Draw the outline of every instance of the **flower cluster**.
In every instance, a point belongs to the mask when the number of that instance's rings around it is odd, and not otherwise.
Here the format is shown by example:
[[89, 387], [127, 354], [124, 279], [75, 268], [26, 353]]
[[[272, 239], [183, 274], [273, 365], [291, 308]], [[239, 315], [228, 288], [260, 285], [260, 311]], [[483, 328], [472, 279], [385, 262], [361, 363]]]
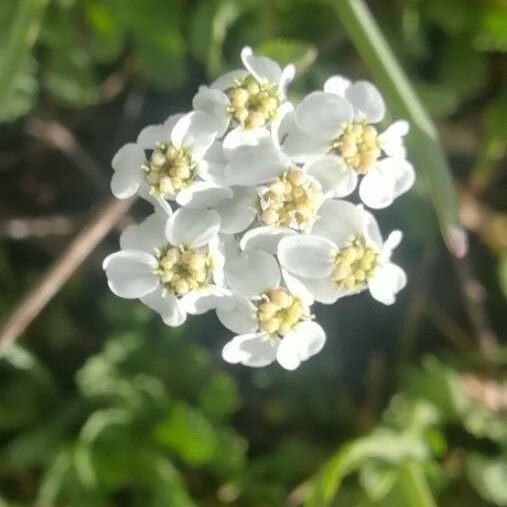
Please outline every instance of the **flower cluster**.
[[[395, 230], [384, 240], [371, 210], [385, 208], [414, 184], [414, 167], [407, 161], [403, 138], [409, 130], [406, 121], [398, 121], [383, 129], [378, 125], [385, 117], [385, 104], [377, 88], [367, 81], [352, 82], [336, 75], [326, 80], [323, 90], [310, 93], [295, 106], [287, 100], [287, 87], [295, 75], [292, 64], [282, 69], [277, 63], [244, 47], [241, 57], [244, 68], [225, 74], [209, 86], [201, 86], [193, 100], [193, 111], [170, 116], [164, 123], [143, 128], [135, 143], [125, 144], [113, 158], [112, 194], [123, 200], [137, 194], [152, 203], [155, 211], [140, 224], [127, 227], [120, 237], [121, 250], [108, 256], [103, 263], [111, 290], [120, 297], [138, 299], [160, 314], [167, 326], [180, 326], [188, 315], [214, 310], [222, 324], [238, 335], [224, 346], [222, 356], [228, 362], [260, 367], [276, 361], [290, 371], [323, 349], [325, 333], [310, 310], [314, 302], [332, 304], [342, 297], [368, 290], [374, 299], [390, 305], [407, 281], [403, 270], [391, 261], [392, 253], [401, 240], [401, 233]], [[343, 200], [357, 189], [361, 204]]]

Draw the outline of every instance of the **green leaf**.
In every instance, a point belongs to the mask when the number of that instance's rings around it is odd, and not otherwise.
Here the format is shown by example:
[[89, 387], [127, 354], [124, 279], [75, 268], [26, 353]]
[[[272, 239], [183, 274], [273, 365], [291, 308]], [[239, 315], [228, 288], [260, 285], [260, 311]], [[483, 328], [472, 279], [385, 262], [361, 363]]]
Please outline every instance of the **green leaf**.
[[35, 64], [31, 56], [31, 51], [37, 39], [42, 18], [48, 0], [19, 0], [6, 39], [1, 40], [0, 59], [0, 120], [14, 118], [27, 112], [31, 106], [37, 88], [33, 78], [35, 71]]
[[507, 456], [501, 456], [497, 458], [487, 458], [478, 454], [472, 454], [467, 457], [466, 463], [468, 479], [483, 499], [496, 505], [502, 507], [507, 506]]
[[222, 49], [228, 30], [246, 8], [246, 4], [237, 0], [211, 0], [197, 5], [191, 21], [190, 30], [190, 47], [193, 54], [199, 61], [206, 64], [208, 72], [213, 77], [222, 71]]
[[367, 437], [355, 441], [345, 445], [326, 463], [311, 483], [309, 497], [304, 506], [309, 507], [323, 507], [329, 505], [338, 491], [345, 476], [357, 470], [370, 460], [378, 460], [383, 464], [397, 465], [408, 459], [421, 460], [428, 458], [428, 450], [426, 444], [418, 437], [408, 434], [402, 434], [385, 429], [379, 429]]
[[169, 418], [158, 425], [155, 431], [155, 437], [159, 443], [179, 454], [184, 461], [191, 465], [200, 465], [208, 463], [212, 460], [217, 449], [217, 436], [214, 429], [208, 420], [204, 417], [200, 411], [180, 402], [173, 406]]
[[317, 56], [317, 49], [313, 45], [303, 41], [284, 39], [268, 39], [256, 47], [257, 52], [273, 59], [281, 65], [286, 65], [290, 63], [294, 64], [299, 73], [302, 72], [314, 62]]
[[441, 231], [448, 248], [455, 256], [461, 257], [465, 255], [467, 250], [466, 236], [459, 220], [455, 190], [452, 178], [435, 126], [417, 96], [408, 79], [387, 43], [371, 13], [363, 0], [332, 0], [335, 9], [356, 48], [376, 81], [386, 96], [388, 103], [394, 114], [408, 119], [411, 124], [411, 133], [409, 137], [412, 157], [415, 162], [416, 168], [425, 178], [428, 192], [432, 199], [435, 210], [438, 217]]

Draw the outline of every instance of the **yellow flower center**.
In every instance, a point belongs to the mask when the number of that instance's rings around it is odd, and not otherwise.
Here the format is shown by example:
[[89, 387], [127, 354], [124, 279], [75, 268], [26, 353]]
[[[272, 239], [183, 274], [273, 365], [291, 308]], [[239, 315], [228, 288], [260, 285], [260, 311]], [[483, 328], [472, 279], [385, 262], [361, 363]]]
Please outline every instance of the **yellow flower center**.
[[277, 288], [269, 291], [264, 294], [261, 301], [257, 304], [256, 315], [260, 329], [271, 335], [276, 335], [283, 336], [290, 332], [300, 321], [308, 317], [305, 309], [298, 298], [294, 296], [287, 290], [283, 288]]
[[173, 196], [180, 190], [187, 187], [196, 174], [197, 164], [186, 150], [182, 148], [177, 148], [171, 143], [157, 143], [155, 147], [148, 163], [142, 166], [145, 178], [150, 187], [150, 193], [164, 197], [169, 196]]
[[228, 108], [228, 112], [232, 119], [236, 121], [243, 127], [248, 129], [266, 126], [274, 119], [281, 101], [281, 97], [276, 85], [268, 82], [261, 83], [251, 76], [249, 76], [238, 82], [226, 92], [230, 100]]
[[181, 245], [177, 247], [173, 246], [168, 246], [162, 250], [156, 250], [156, 254], [158, 261], [158, 265], [155, 272], [159, 277], [162, 284], [165, 290], [178, 296], [182, 296], [193, 290], [207, 286], [211, 277], [212, 265], [211, 259], [206, 248], [200, 249], [192, 249]]
[[313, 177], [304, 173], [301, 169], [293, 168], [282, 174], [260, 193], [258, 204], [260, 221], [268, 225], [274, 225], [278, 227], [288, 227], [298, 230], [304, 230], [311, 226], [317, 217], [317, 213], [323, 198], [322, 188], [320, 183]]
[[376, 128], [363, 120], [354, 120], [341, 127], [337, 137], [332, 141], [332, 150], [342, 158], [348, 166], [353, 168], [360, 174], [365, 174], [374, 164], [380, 155], [380, 149], [378, 139], [378, 134]]
[[349, 244], [340, 250], [337, 254], [334, 263], [334, 268], [330, 278], [341, 288], [352, 289], [362, 286], [364, 286], [373, 273], [378, 263], [378, 254], [367, 244], [362, 236], [353, 236]]

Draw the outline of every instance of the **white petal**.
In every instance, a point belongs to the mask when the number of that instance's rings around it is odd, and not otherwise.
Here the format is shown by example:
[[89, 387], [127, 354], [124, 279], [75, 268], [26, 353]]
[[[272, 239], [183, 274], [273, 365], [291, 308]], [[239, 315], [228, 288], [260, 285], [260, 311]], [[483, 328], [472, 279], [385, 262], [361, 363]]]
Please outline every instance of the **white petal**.
[[325, 333], [321, 326], [315, 322], [309, 321], [299, 323], [294, 330], [286, 335], [281, 341], [278, 350], [276, 358], [279, 364], [284, 368], [288, 370], [294, 370], [298, 368], [301, 363], [321, 351], [326, 341]]
[[318, 139], [329, 141], [337, 134], [341, 124], [351, 119], [353, 112], [349, 103], [344, 99], [334, 94], [317, 91], [307, 95], [295, 109], [295, 121], [297, 126], [307, 134]]
[[247, 187], [234, 187], [232, 198], [225, 199], [219, 202], [214, 208], [220, 216], [221, 224], [221, 232], [228, 234], [235, 234], [244, 231], [252, 222], [256, 215], [254, 204], [256, 194], [254, 189]]
[[337, 251], [336, 245], [331, 241], [322, 237], [310, 235], [296, 235], [283, 238], [279, 243], [278, 252], [278, 257], [281, 265], [297, 276], [309, 278], [320, 278], [327, 277], [331, 274], [333, 257]]
[[297, 126], [294, 121], [294, 113], [289, 113], [282, 119], [278, 133], [279, 140], [282, 140], [282, 147], [285, 153], [289, 156], [296, 162], [307, 162], [321, 157], [325, 155], [329, 149], [329, 139], [319, 139], [308, 135]]
[[377, 252], [381, 252], [384, 244], [382, 236], [377, 220], [373, 214], [363, 209], [362, 215], [364, 216], [364, 224], [363, 235], [370, 240], [370, 246], [375, 246], [377, 251]]
[[238, 335], [225, 345], [222, 351], [222, 356], [225, 361], [232, 364], [241, 364], [252, 367], [263, 367], [272, 363], [275, 359], [279, 341], [278, 339], [267, 339], [264, 335], [257, 333]]
[[391, 125], [383, 132], [378, 136], [378, 140], [383, 151], [389, 156], [395, 156], [403, 158], [406, 156], [406, 151], [403, 140], [403, 137], [409, 133], [409, 125], [407, 121], [403, 120], [399, 120]]
[[273, 256], [263, 251], [252, 251], [245, 252], [240, 256], [227, 262], [225, 269], [228, 286], [234, 291], [247, 297], [253, 297], [260, 296], [268, 290], [279, 286], [281, 275], [280, 269], [277, 262]]
[[202, 181], [195, 181], [189, 186], [178, 193], [176, 197], [176, 200], [179, 205], [194, 209], [200, 209], [214, 206], [218, 202], [233, 195], [232, 190], [226, 187], [222, 187], [214, 184]]
[[412, 164], [403, 158], [395, 157], [391, 157], [380, 160], [377, 164], [377, 168], [384, 178], [392, 183], [394, 193], [394, 197], [398, 197], [412, 187], [415, 181], [415, 172]]
[[293, 105], [289, 102], [284, 102], [279, 108], [276, 116], [273, 120], [271, 124], [271, 137], [274, 144], [277, 148], [281, 148], [281, 144], [284, 137], [292, 121], [290, 117], [293, 113], [294, 109]]
[[350, 195], [356, 188], [358, 179], [356, 171], [343, 164], [338, 157], [329, 155], [316, 160], [305, 167], [305, 170], [319, 181], [325, 194], [335, 197], [344, 197]]
[[279, 228], [271, 226], [262, 226], [251, 229], [244, 234], [240, 242], [240, 248], [245, 251], [252, 250], [261, 250], [272, 254], [276, 254], [280, 240], [285, 237], [296, 234], [296, 232], [291, 229], [285, 228]]
[[290, 293], [298, 297], [300, 301], [305, 307], [305, 313], [309, 314], [309, 307], [314, 304], [314, 298], [312, 293], [308, 289], [301, 281], [302, 279], [294, 275], [287, 270], [282, 267], [282, 277], [285, 284]]
[[120, 236], [120, 248], [123, 250], [135, 250], [144, 251], [153, 254], [155, 248], [159, 248], [165, 245], [167, 241], [165, 234], [165, 229], [167, 218], [161, 213], [153, 213], [147, 217], [144, 221], [139, 224], [133, 224], [126, 227]]
[[216, 128], [218, 137], [224, 134], [229, 124], [229, 117], [227, 111], [227, 107], [229, 104], [229, 99], [222, 91], [204, 86], [200, 86], [198, 93], [193, 97], [193, 108], [197, 111], [201, 111], [206, 113], [216, 119], [217, 124]]
[[381, 209], [387, 207], [394, 201], [395, 195], [394, 181], [390, 177], [385, 175], [385, 172], [381, 172], [378, 167], [372, 167], [363, 178], [359, 186], [359, 195], [363, 203], [374, 209]]
[[244, 47], [241, 52], [241, 59], [245, 67], [258, 81], [262, 82], [266, 81], [272, 83], [278, 83], [281, 81], [282, 71], [279, 65], [274, 61], [267, 57], [255, 55], [250, 47]]
[[330, 240], [340, 248], [350, 240], [351, 236], [362, 232], [364, 227], [364, 221], [363, 210], [350, 202], [342, 200], [326, 200], [321, 206], [319, 210], [319, 217], [312, 227], [311, 234], [321, 236]]
[[344, 76], [335, 75], [327, 79], [324, 85], [324, 91], [328, 93], [333, 93], [342, 97], [344, 97], [347, 89], [350, 86], [351, 82], [350, 80], [343, 77]]
[[243, 129], [242, 127], [236, 127], [226, 135], [223, 141], [223, 151], [226, 158], [230, 159], [235, 150], [239, 147], [246, 146], [256, 146], [261, 142], [270, 139], [270, 133], [268, 129], [264, 128]]
[[401, 242], [403, 235], [400, 230], [395, 230], [391, 232], [382, 246], [381, 257], [387, 263], [391, 257], [394, 250]]
[[255, 317], [255, 307], [247, 298], [241, 297], [233, 297], [231, 306], [222, 306], [217, 308], [216, 313], [219, 320], [225, 327], [234, 332], [239, 334], [248, 333], [252, 333], [258, 329], [258, 323]]
[[329, 277], [318, 279], [303, 278], [299, 278], [299, 280], [304, 287], [311, 293], [315, 301], [325, 304], [333, 304], [341, 297], [345, 296], [349, 291], [340, 289]]
[[166, 235], [169, 242], [173, 245], [185, 245], [195, 247], [203, 246], [208, 243], [218, 233], [220, 226], [220, 220], [219, 216], [215, 211], [209, 210], [200, 210], [184, 208], [179, 208], [170, 218], [166, 227]]
[[137, 143], [142, 149], [146, 150], [153, 149], [157, 142], [170, 142], [171, 136], [171, 129], [162, 124], [157, 125], [150, 125], [141, 130], [137, 138]]
[[229, 185], [234, 186], [247, 186], [256, 185], [267, 182], [279, 175], [290, 163], [286, 156], [275, 147], [271, 141], [266, 141], [256, 146], [246, 146], [238, 147], [232, 154], [229, 162], [225, 168], [225, 178]]
[[198, 315], [217, 308], [221, 308], [230, 309], [234, 304], [230, 292], [226, 289], [215, 286], [211, 286], [190, 292], [181, 298], [180, 303], [181, 307], [188, 313]]
[[402, 268], [393, 263], [389, 263], [382, 266], [379, 266], [368, 282], [369, 290], [373, 298], [387, 305], [390, 305], [394, 303], [396, 298], [396, 294], [406, 286], [406, 275]]
[[185, 311], [180, 306], [177, 299], [174, 295], [169, 293], [163, 296], [160, 290], [157, 290], [152, 293], [141, 298], [141, 301], [150, 308], [156, 312], [159, 313], [164, 323], [169, 326], [173, 327], [177, 327], [181, 325], [185, 322], [187, 316]]
[[385, 104], [381, 94], [375, 86], [369, 82], [365, 81], [356, 81], [346, 89], [345, 95], [348, 101], [354, 106], [355, 110], [360, 112], [367, 118], [369, 122], [374, 123], [381, 121], [385, 114]]
[[133, 250], [123, 250], [112, 254], [105, 258], [103, 262], [103, 269], [105, 270], [108, 280], [108, 284], [112, 292], [118, 296], [130, 299], [139, 298], [148, 294], [155, 290], [159, 283], [158, 277], [154, 274], [154, 270], [157, 264], [156, 259], [147, 253]]
[[248, 74], [248, 72], [244, 70], [235, 70], [227, 73], [223, 75], [213, 82], [210, 86], [211, 88], [224, 91], [233, 86], [236, 81], [240, 81], [244, 79]]
[[279, 86], [279, 90], [284, 94], [289, 83], [294, 79], [296, 70], [294, 65], [290, 64], [288, 65], [282, 69], [282, 74], [280, 78]]
[[225, 275], [224, 271], [225, 261], [225, 257], [226, 249], [224, 241], [218, 235], [213, 237], [210, 241], [208, 245], [209, 254], [211, 258], [212, 262], [212, 272], [214, 283], [222, 288], [225, 284]]
[[217, 122], [209, 115], [201, 111], [196, 111], [188, 114], [181, 118], [176, 124], [172, 130], [171, 135], [171, 141], [175, 146], [187, 148], [191, 151], [194, 158], [202, 158], [207, 149], [211, 146], [217, 134]]
[[111, 188], [113, 195], [119, 199], [125, 199], [133, 196], [138, 190], [143, 178], [141, 167], [147, 161], [143, 150], [136, 143], [130, 143], [123, 146], [115, 155], [112, 161], [112, 166], [115, 171], [111, 180]]

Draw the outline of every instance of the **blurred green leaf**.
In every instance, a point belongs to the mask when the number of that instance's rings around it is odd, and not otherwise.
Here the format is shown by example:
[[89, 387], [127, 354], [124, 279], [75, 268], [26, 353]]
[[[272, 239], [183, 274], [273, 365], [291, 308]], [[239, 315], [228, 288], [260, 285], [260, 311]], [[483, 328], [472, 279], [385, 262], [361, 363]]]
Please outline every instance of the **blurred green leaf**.
[[201, 412], [183, 403], [177, 403], [171, 409], [169, 417], [158, 424], [155, 431], [155, 435], [158, 442], [174, 451], [186, 462], [191, 465], [202, 465], [211, 461], [217, 449], [217, 437], [214, 429], [208, 420], [203, 416]]
[[460, 257], [466, 254], [467, 248], [466, 235], [460, 223], [454, 186], [451, 174], [434, 125], [414, 91], [410, 83], [384, 38], [375, 20], [363, 0], [341, 0], [332, 2], [338, 15], [365, 63], [387, 97], [394, 114], [404, 116], [410, 121], [412, 130], [409, 139], [417, 169], [426, 179], [428, 193], [432, 199], [439, 221], [442, 234], [449, 249], [454, 255]]
[[311, 44], [304, 41], [284, 39], [269, 39], [262, 42], [256, 49], [260, 53], [273, 59], [281, 65], [294, 64], [298, 72], [301, 73], [314, 62], [317, 56], [317, 49]]
[[247, 7], [246, 2], [241, 2], [237, 0], [212, 0], [198, 4], [192, 17], [190, 27], [190, 46], [193, 54], [196, 58], [207, 66], [207, 71], [210, 76], [215, 76], [223, 70], [222, 57], [222, 48], [229, 28]]
[[482, 497], [487, 501], [501, 507], [507, 506], [507, 456], [504, 455], [497, 458], [487, 458], [478, 454], [472, 454], [467, 457], [467, 474], [471, 483]]
[[47, 0], [19, 0], [7, 34], [1, 39], [0, 54], [0, 119], [11, 119], [26, 112], [30, 107], [37, 88], [33, 76], [35, 72], [36, 65], [31, 56], [31, 50], [37, 39]]

